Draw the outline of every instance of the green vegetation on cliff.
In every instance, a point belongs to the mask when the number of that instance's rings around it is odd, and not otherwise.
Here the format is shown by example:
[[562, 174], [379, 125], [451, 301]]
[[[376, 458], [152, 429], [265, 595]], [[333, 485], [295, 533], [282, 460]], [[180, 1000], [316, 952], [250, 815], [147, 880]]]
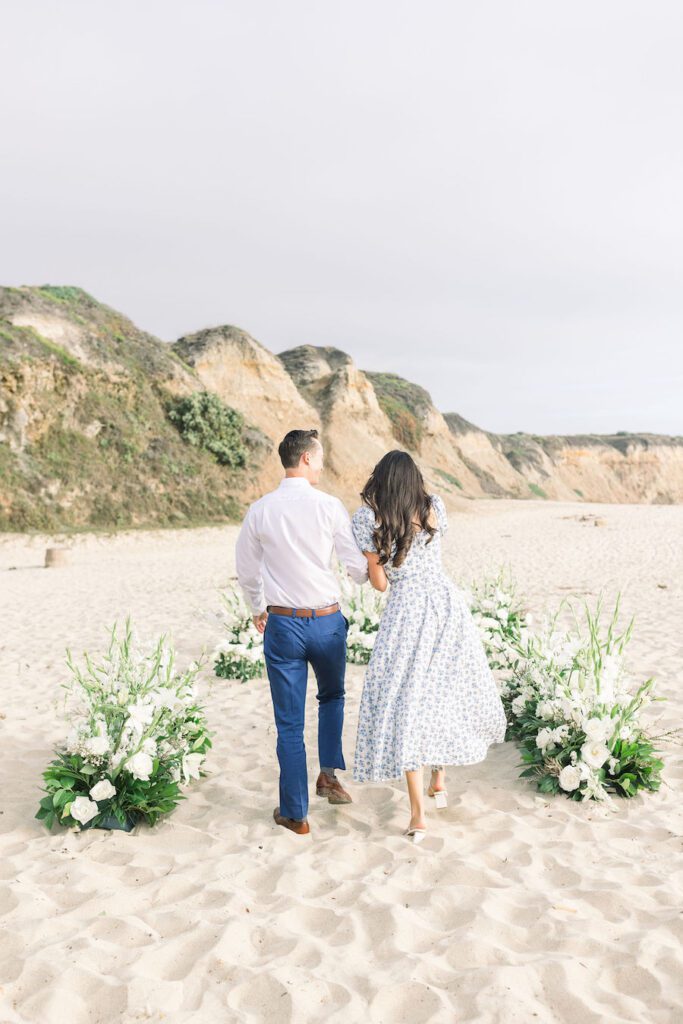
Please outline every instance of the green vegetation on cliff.
[[396, 374], [364, 371], [374, 388], [380, 406], [391, 422], [394, 436], [399, 443], [414, 451], [419, 452], [423, 435], [423, 421], [431, 406], [431, 397], [425, 389], [406, 380]]
[[[245, 479], [258, 470], [254, 448], [244, 439], [254, 435], [239, 414], [212, 395], [208, 406], [191, 393], [204, 391], [198, 378], [165, 343], [137, 329], [130, 321], [77, 288], [44, 286], [40, 288], [0, 289], [0, 530], [62, 531], [143, 526], [176, 526], [239, 520]], [[203, 446], [186, 440], [170, 416], [183, 400], [203, 413]]]

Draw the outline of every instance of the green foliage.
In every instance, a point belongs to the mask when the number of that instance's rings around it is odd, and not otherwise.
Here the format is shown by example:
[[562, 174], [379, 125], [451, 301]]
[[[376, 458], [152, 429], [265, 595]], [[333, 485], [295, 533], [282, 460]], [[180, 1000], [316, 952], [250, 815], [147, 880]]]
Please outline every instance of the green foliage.
[[462, 485], [460, 481], [454, 476], [448, 472], [437, 467], [432, 467], [434, 472], [442, 478], [447, 482], [457, 487], [462, 490]]
[[545, 499], [547, 498], [546, 492], [538, 485], [530, 481], [528, 484], [530, 490], [536, 495]]
[[39, 293], [52, 300], [58, 302], [65, 304], [70, 304], [85, 299], [91, 302], [97, 301], [81, 288], [70, 286], [60, 286], [44, 285], [37, 289]]
[[214, 668], [216, 676], [227, 679], [236, 679], [243, 682], [253, 678], [264, 676], [265, 664], [263, 660], [256, 661], [234, 655], [227, 651], [221, 651], [214, 662]]
[[420, 449], [423, 436], [423, 430], [422, 425], [413, 414], [406, 409], [392, 397], [378, 397], [380, 406], [390, 420], [394, 437], [405, 447], [416, 451]]
[[219, 463], [235, 468], [240, 468], [246, 465], [246, 450], [242, 438], [244, 419], [240, 413], [227, 405], [215, 394], [205, 391], [194, 393], [178, 400], [170, 406], [168, 412], [169, 418], [177, 427], [184, 440], [196, 447], [210, 452]]
[[366, 375], [373, 385], [380, 406], [391, 422], [394, 436], [403, 446], [419, 452], [424, 433], [422, 420], [431, 405], [431, 398], [426, 390], [394, 374], [371, 372], [367, 371]]

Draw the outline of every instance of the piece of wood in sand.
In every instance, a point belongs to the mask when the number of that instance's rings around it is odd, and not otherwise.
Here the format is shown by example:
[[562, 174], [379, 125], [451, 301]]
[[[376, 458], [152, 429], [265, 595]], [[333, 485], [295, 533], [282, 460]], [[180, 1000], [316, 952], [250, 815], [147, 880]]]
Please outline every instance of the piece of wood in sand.
[[45, 554], [45, 567], [56, 567], [65, 565], [69, 563], [69, 559], [70, 553], [68, 548], [47, 548]]

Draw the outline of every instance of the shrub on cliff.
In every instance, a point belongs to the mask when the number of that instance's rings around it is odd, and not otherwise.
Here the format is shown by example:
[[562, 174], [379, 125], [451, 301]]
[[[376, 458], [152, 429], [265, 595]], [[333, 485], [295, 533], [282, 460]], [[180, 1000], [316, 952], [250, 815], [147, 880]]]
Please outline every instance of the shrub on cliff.
[[247, 451], [243, 443], [242, 434], [245, 425], [243, 416], [239, 412], [223, 403], [217, 395], [205, 391], [195, 393], [175, 401], [168, 409], [169, 418], [177, 427], [184, 440], [196, 447], [206, 450], [212, 454], [219, 463], [235, 468], [245, 467]]

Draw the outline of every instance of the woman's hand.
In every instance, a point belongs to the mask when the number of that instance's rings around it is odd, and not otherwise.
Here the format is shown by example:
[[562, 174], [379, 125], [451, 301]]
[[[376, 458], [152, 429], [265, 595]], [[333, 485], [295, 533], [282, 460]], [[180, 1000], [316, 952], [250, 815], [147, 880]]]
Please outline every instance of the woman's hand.
[[384, 566], [379, 563], [379, 557], [378, 553], [366, 551], [364, 553], [368, 562], [368, 569], [369, 581], [373, 588], [381, 592], [387, 591], [388, 581], [385, 573]]

